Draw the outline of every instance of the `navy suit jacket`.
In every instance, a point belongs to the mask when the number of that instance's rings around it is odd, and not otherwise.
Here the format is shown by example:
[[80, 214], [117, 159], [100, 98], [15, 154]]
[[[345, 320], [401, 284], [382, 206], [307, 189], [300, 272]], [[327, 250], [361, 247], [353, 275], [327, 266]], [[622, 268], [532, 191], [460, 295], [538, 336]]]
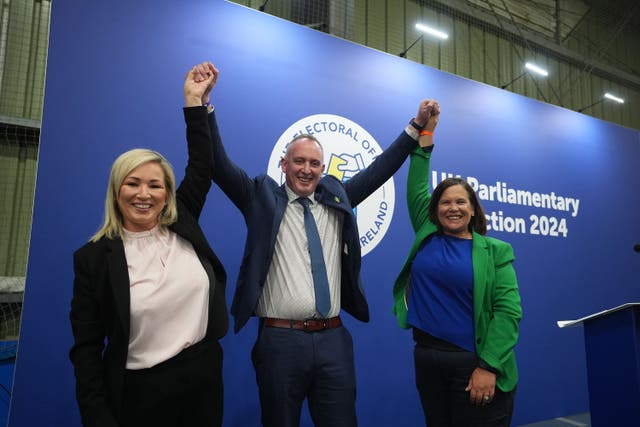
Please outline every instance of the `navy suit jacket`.
[[[84, 427], [115, 427], [119, 425], [124, 393], [124, 378], [129, 341], [130, 321], [130, 284], [123, 242], [119, 237], [113, 239], [103, 238], [95, 242], [89, 242], [74, 253], [74, 285], [70, 316], [74, 340], [70, 355], [76, 378], [76, 395]], [[228, 328], [228, 318], [225, 295], [226, 273], [222, 265], [208, 243], [198, 222], [211, 183], [210, 176], [212, 165], [210, 141], [205, 107], [184, 108], [187, 131], [189, 158], [184, 179], [176, 191], [178, 220], [168, 228], [191, 243], [209, 278], [210, 286], [207, 330], [205, 339], [218, 339], [224, 336]]]
[[[224, 150], [215, 116], [213, 112], [209, 116], [215, 166], [212, 177], [214, 181], [244, 215], [248, 232], [231, 311], [235, 321], [234, 328], [236, 334], [254, 313], [273, 257], [276, 238], [288, 201], [285, 188], [267, 175], [263, 174], [251, 179], [246, 172], [231, 161]], [[341, 308], [359, 320], [367, 322], [369, 318], [369, 309], [360, 280], [361, 252], [356, 218], [352, 210], [389, 179], [400, 167], [418, 143], [403, 131], [395, 142], [368, 167], [344, 183], [329, 174], [323, 177], [316, 188], [315, 197], [318, 202], [326, 205], [343, 214], [341, 274]]]

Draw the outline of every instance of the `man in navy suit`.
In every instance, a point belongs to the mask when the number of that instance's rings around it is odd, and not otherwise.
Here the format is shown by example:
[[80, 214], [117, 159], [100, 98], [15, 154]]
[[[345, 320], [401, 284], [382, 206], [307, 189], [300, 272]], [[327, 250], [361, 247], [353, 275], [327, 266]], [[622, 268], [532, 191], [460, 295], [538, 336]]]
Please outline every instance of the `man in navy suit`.
[[[221, 141], [214, 113], [209, 114], [214, 156], [213, 180], [244, 215], [248, 230], [244, 253], [231, 310], [235, 320], [235, 332], [239, 331], [252, 315], [260, 318], [258, 336], [252, 353], [262, 409], [262, 422], [265, 427], [298, 427], [303, 400], [307, 399], [311, 416], [316, 427], [352, 427], [357, 425], [355, 406], [356, 389], [352, 337], [342, 324], [339, 314], [341, 308], [362, 322], [369, 320], [368, 306], [359, 279], [361, 260], [360, 244], [354, 208], [388, 180], [401, 166], [409, 154], [417, 145], [418, 133], [428, 120], [431, 101], [422, 101], [416, 116], [391, 146], [368, 167], [344, 183], [332, 176], [323, 174], [325, 168], [322, 145], [313, 135], [300, 135], [290, 142], [280, 164], [287, 181], [283, 186], [265, 174], [252, 178], [228, 158]], [[306, 199], [318, 229], [329, 288], [330, 304], [328, 312], [322, 314], [316, 305], [310, 255], [301, 198]], [[203, 77], [212, 73], [217, 77], [218, 71], [212, 64], [200, 65]], [[206, 93], [202, 103], [209, 105], [209, 97]]]

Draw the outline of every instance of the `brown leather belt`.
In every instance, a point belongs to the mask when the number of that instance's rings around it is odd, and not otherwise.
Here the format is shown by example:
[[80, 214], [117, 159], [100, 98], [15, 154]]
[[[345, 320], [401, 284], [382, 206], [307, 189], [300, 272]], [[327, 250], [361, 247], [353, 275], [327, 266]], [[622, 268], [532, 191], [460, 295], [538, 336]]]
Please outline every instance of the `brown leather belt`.
[[313, 332], [340, 327], [342, 324], [340, 317], [336, 315], [336, 317], [325, 319], [317, 319], [295, 320], [272, 318], [262, 318], [265, 327], [271, 327], [291, 329], [302, 330], [308, 332]]

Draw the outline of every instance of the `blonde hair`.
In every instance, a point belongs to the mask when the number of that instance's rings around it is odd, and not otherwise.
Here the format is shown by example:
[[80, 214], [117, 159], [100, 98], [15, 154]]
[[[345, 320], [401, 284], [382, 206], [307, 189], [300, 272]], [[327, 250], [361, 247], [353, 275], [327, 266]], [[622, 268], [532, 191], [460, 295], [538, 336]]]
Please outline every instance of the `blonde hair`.
[[95, 242], [104, 237], [111, 239], [123, 235], [123, 218], [118, 206], [118, 198], [121, 186], [124, 180], [133, 170], [142, 165], [151, 162], [157, 163], [163, 169], [166, 191], [166, 203], [158, 218], [158, 225], [167, 226], [177, 221], [177, 212], [175, 190], [175, 176], [171, 164], [158, 152], [147, 149], [132, 149], [120, 155], [114, 162], [111, 168], [105, 203], [104, 222], [100, 229], [91, 237], [90, 241]]

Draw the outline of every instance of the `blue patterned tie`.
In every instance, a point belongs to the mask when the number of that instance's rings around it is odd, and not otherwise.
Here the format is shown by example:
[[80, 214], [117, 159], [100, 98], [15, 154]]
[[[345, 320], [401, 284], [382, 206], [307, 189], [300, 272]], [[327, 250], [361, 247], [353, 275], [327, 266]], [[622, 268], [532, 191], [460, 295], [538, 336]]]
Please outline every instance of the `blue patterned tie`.
[[322, 317], [326, 317], [331, 307], [329, 286], [321, 243], [316, 224], [309, 207], [309, 198], [298, 198], [297, 201], [304, 207], [304, 224], [308, 240], [316, 303], [316, 308]]

